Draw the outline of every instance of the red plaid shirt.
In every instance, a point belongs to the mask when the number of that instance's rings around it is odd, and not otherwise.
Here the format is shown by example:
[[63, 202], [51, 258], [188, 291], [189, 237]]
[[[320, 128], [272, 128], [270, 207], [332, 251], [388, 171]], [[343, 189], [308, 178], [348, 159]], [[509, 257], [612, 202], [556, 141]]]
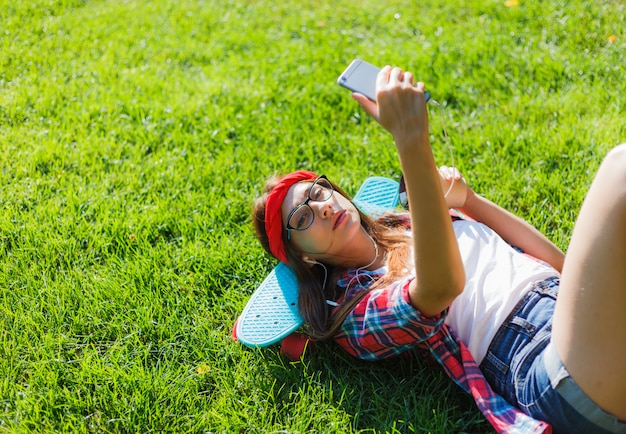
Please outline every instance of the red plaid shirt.
[[[415, 349], [423, 350], [432, 357], [459, 386], [472, 395], [479, 409], [496, 430], [501, 433], [551, 433], [551, 427], [546, 422], [535, 420], [510, 404], [493, 391], [467, 348], [444, 322], [447, 314], [447, 309], [436, 316], [428, 318], [424, 316], [409, 303], [408, 288], [413, 277], [396, 282], [387, 287], [374, 290], [365, 296], [357, 305], [345, 320], [340, 331], [335, 337], [335, 341], [351, 355], [366, 360], [376, 360], [402, 354]], [[360, 292], [367, 289], [379, 275], [365, 271], [359, 271], [360, 278], [356, 278], [356, 270], [351, 270], [339, 280], [339, 285], [346, 288], [344, 299], [348, 300]], [[369, 274], [371, 278], [363, 277], [363, 274]]]

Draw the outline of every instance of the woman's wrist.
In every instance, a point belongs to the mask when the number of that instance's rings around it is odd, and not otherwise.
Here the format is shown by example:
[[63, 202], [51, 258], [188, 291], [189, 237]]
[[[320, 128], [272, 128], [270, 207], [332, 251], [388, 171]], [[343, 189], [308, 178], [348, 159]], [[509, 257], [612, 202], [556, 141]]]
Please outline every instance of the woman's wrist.
[[419, 170], [419, 168], [434, 166], [436, 170], [436, 165], [434, 161], [434, 157], [428, 138], [424, 139], [419, 137], [411, 138], [405, 137], [404, 139], [398, 140], [394, 139], [398, 156], [402, 167], [403, 172]]
[[464, 202], [463, 206], [459, 207], [459, 211], [464, 212], [462, 213], [466, 214], [471, 217], [472, 215], [472, 210], [473, 208], [478, 195], [474, 193], [474, 192], [468, 185], [466, 192], [465, 202]]

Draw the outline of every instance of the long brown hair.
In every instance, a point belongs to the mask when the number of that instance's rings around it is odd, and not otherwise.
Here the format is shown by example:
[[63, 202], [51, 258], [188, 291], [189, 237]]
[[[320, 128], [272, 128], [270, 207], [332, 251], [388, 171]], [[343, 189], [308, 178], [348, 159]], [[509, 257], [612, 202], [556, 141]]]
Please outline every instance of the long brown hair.
[[[390, 214], [376, 220], [362, 213], [357, 207], [361, 220], [361, 225], [380, 247], [384, 248], [387, 253], [388, 272], [384, 277], [349, 300], [344, 300], [340, 307], [336, 310], [326, 303], [327, 299], [336, 300], [343, 295], [343, 289], [337, 286], [338, 279], [347, 269], [324, 263], [326, 270], [320, 265], [312, 266], [303, 261], [299, 253], [286, 237], [286, 231], [283, 232], [283, 240], [290, 268], [294, 271], [298, 281], [298, 308], [304, 320], [306, 334], [317, 340], [327, 340], [336, 334], [347, 316], [368, 292], [400, 277], [407, 266], [410, 255], [410, 239], [397, 216]], [[265, 228], [265, 216], [267, 195], [282, 178], [275, 175], [267, 180], [261, 196], [254, 202], [252, 218], [258, 240], [266, 251], [271, 254], [268, 238]], [[331, 182], [336, 192], [349, 199], [351, 198], [339, 187]], [[325, 280], [326, 271], [328, 275]]]

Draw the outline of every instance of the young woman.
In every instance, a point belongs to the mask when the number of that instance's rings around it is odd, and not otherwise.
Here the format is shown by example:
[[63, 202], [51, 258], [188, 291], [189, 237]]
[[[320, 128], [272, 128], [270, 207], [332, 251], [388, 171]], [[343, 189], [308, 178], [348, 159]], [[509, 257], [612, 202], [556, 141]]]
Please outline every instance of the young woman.
[[[254, 218], [257, 234], [265, 249], [294, 270], [299, 280], [299, 307], [310, 335], [315, 339], [333, 339], [351, 355], [368, 360], [394, 356], [413, 349], [423, 350], [441, 364], [451, 378], [472, 395], [481, 411], [498, 432], [626, 433], [626, 376], [623, 369], [626, 353], [626, 145], [617, 146], [605, 157], [581, 210], [566, 256], [535, 228], [472, 191], [457, 171], [436, 166], [430, 146], [424, 84], [415, 82], [411, 73], [385, 66], [377, 77], [377, 104], [356, 93], [352, 97], [393, 136], [407, 187], [409, 214], [373, 220], [362, 214], [339, 188], [325, 178], [303, 170], [267, 182], [265, 192], [255, 203]], [[466, 218], [456, 217], [450, 209], [459, 209]]]

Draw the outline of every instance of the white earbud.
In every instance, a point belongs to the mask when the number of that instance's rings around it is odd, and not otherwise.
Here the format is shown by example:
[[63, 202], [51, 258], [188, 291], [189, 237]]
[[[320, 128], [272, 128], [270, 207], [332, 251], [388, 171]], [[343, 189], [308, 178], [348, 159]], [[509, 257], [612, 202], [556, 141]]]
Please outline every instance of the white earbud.
[[[306, 257], [302, 257], [302, 260], [307, 263], [314, 265], [320, 265], [324, 270], [324, 279], [322, 287], [322, 289], [324, 289], [326, 285], [328, 274], [328, 272], [326, 266], [322, 263], [313, 259], [310, 259]], [[326, 300], [326, 303], [334, 307], [339, 306], [338, 304], [331, 300]]]

